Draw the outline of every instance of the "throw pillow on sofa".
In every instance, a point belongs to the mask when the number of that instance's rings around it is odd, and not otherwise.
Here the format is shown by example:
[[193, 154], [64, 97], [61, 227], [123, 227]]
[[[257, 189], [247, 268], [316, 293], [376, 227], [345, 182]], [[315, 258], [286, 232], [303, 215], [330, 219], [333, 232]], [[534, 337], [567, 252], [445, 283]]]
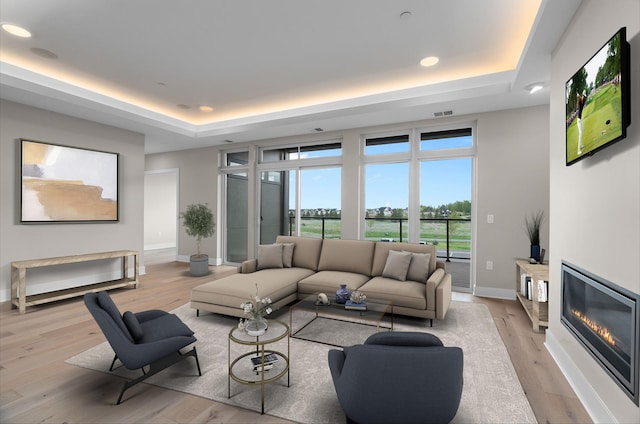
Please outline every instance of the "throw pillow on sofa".
[[382, 274], [383, 277], [390, 278], [402, 281], [406, 280], [407, 275], [412, 257], [412, 253], [408, 252], [389, 250], [387, 258]]
[[257, 269], [279, 268], [283, 268], [283, 244], [272, 244], [270, 245], [259, 245], [258, 250]]
[[283, 267], [287, 268], [291, 268], [292, 267], [292, 263], [293, 255], [295, 244], [293, 243], [277, 243], [275, 244], [280, 244], [283, 246], [282, 257]]
[[429, 275], [429, 266], [431, 255], [430, 253], [411, 253], [412, 256], [408, 271], [406, 278], [408, 280], [422, 282], [426, 282]]

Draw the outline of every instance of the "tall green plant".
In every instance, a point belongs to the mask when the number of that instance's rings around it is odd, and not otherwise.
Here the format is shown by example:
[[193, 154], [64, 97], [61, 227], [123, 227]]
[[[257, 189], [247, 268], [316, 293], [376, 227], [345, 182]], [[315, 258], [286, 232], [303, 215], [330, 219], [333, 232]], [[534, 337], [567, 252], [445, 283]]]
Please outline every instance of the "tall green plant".
[[213, 213], [207, 204], [192, 204], [187, 207], [186, 211], [181, 213], [180, 216], [186, 229], [187, 235], [196, 237], [197, 247], [197, 255], [201, 256], [201, 243], [203, 238], [211, 237], [214, 233], [215, 229], [215, 222]]
[[529, 216], [525, 218], [526, 229], [531, 245], [540, 245], [540, 230], [542, 223], [544, 220], [544, 210], [540, 210]]

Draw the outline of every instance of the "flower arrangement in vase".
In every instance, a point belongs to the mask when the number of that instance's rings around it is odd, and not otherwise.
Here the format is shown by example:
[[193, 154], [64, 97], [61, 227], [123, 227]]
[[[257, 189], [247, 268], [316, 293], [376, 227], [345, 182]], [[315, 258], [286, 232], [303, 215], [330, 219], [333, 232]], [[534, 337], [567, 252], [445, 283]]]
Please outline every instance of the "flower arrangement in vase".
[[271, 306], [272, 301], [269, 297], [262, 298], [259, 296], [257, 283], [256, 285], [256, 295], [250, 298], [248, 302], [244, 302], [240, 306], [244, 313], [245, 318], [241, 318], [237, 328], [245, 331], [249, 336], [259, 336], [265, 333], [268, 327], [268, 322], [265, 317], [265, 316], [270, 314], [273, 310]]

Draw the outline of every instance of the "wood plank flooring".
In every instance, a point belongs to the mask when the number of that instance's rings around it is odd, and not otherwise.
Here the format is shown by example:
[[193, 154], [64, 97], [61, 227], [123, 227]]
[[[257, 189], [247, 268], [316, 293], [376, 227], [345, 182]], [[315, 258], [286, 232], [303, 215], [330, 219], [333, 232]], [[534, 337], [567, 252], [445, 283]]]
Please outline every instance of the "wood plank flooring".
[[[190, 395], [145, 384], [129, 389], [122, 405], [114, 405], [123, 380], [106, 374], [65, 364], [64, 360], [104, 341], [104, 337], [80, 298], [76, 298], [27, 309], [26, 315], [19, 315], [17, 310], [11, 310], [9, 302], [0, 303], [0, 422], [9, 423], [288, 423], [280, 418], [260, 414]], [[532, 332], [530, 323], [521, 307], [514, 301], [477, 298], [471, 295], [455, 293], [454, 298], [486, 303], [490, 309], [538, 421], [542, 423], [570, 422], [579, 423], [592, 422], [544, 346], [544, 335]], [[235, 268], [226, 266], [210, 267], [212, 273], [208, 276], [195, 278], [189, 275], [188, 264], [158, 260], [149, 260], [145, 257], [147, 274], [140, 277], [139, 289], [120, 289], [109, 292], [121, 311], [155, 309], [171, 310], [189, 301], [191, 288], [211, 279], [235, 272]]]

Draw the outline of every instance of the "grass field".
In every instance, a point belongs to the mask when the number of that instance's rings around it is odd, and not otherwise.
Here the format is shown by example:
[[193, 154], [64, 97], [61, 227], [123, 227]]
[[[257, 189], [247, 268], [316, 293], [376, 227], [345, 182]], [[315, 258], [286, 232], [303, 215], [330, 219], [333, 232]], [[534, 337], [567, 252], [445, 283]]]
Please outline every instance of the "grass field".
[[[365, 239], [370, 240], [393, 239], [400, 242], [400, 227], [398, 221], [383, 221], [367, 220]], [[470, 251], [471, 243], [471, 222], [467, 221], [456, 222], [452, 220], [449, 225], [449, 250]], [[420, 241], [435, 244], [441, 249], [447, 249], [446, 222], [421, 222], [420, 235]], [[311, 219], [305, 218], [302, 223], [300, 236], [322, 238], [322, 219]], [[324, 234], [327, 239], [341, 238], [341, 222], [337, 220], [325, 220]], [[402, 240], [408, 241], [408, 223], [403, 220], [403, 229]]]
[[[612, 134], [620, 134], [622, 126], [622, 120], [620, 103], [621, 89], [611, 84], [607, 84], [596, 91], [590, 98], [588, 103], [583, 110], [583, 154], [592, 150], [598, 147], [608, 140], [612, 138]], [[571, 124], [567, 130], [567, 157], [568, 161], [572, 161], [578, 157], [578, 144], [579, 132], [577, 126], [577, 118]]]

